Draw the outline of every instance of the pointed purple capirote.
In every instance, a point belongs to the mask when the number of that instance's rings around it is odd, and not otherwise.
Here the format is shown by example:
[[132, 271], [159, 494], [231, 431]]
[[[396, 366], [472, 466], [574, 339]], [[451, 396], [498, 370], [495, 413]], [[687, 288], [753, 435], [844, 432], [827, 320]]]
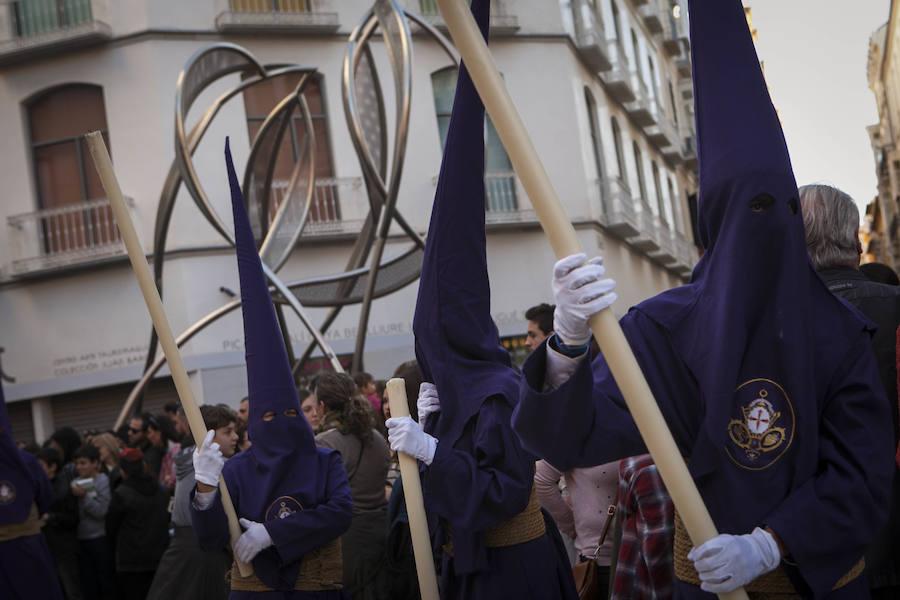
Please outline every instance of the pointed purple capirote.
[[[310, 480], [310, 473], [303, 470], [310, 464], [314, 464], [316, 448], [311, 428], [300, 412], [300, 406], [283, 339], [251, 229], [239, 183], [234, 168], [227, 139], [225, 153], [232, 198], [237, 259], [240, 279], [248, 384], [249, 408], [248, 430], [252, 445], [251, 454], [259, 469], [258, 504], [269, 502], [286, 486], [294, 490], [305, 480]], [[247, 506], [248, 498], [242, 498], [242, 505]], [[272, 419], [265, 420], [266, 413], [271, 413]]]
[[[425, 379], [435, 383], [441, 400], [441, 409], [438, 419], [429, 419], [428, 428], [443, 443], [452, 444], [459, 436], [464, 426], [478, 411], [485, 399], [491, 396], [502, 396], [512, 404], [518, 396], [518, 376], [511, 367], [508, 353], [501, 345], [497, 329], [490, 316], [490, 293], [486, 257], [484, 161], [484, 108], [465, 66], [461, 64], [427, 238], [413, 325], [416, 355]], [[489, 2], [472, 2], [473, 14], [486, 39], [489, 19]]]
[[12, 436], [11, 426], [2, 385], [0, 383], [0, 525], [23, 522], [27, 518], [32, 504], [35, 500], [35, 491], [32, 484], [32, 477]]

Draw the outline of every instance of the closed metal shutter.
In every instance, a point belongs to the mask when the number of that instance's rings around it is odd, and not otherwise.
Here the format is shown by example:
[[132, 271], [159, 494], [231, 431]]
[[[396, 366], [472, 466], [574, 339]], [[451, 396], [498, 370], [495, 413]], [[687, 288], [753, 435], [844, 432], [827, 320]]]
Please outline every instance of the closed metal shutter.
[[[129, 383], [119, 385], [74, 392], [53, 397], [51, 401], [55, 427], [72, 427], [81, 434], [89, 430], [111, 430], [122, 406], [134, 384]], [[162, 408], [166, 402], [179, 399], [171, 377], [166, 377], [151, 382], [144, 397], [143, 410], [155, 414], [162, 413]]]
[[35, 438], [33, 428], [31, 405], [31, 401], [21, 401], [12, 403], [6, 405], [11, 424], [11, 431], [13, 439], [18, 443], [24, 443], [28, 444], [33, 443]]

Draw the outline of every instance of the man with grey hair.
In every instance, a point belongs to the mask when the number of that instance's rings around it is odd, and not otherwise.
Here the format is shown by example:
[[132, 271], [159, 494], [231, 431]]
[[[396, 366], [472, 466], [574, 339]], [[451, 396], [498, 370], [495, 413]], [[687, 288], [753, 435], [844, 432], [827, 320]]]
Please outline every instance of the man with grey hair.
[[[859, 212], [853, 199], [841, 190], [827, 185], [809, 185], [798, 188], [809, 256], [814, 266], [830, 290], [853, 305], [877, 326], [872, 343], [880, 375], [885, 387], [894, 423], [895, 444], [898, 440], [898, 405], [896, 355], [897, 330], [900, 323], [900, 288], [871, 281], [859, 269], [861, 247], [858, 236]], [[873, 599], [886, 598], [900, 598], [900, 475], [895, 467], [889, 519], [866, 555], [866, 570]]]

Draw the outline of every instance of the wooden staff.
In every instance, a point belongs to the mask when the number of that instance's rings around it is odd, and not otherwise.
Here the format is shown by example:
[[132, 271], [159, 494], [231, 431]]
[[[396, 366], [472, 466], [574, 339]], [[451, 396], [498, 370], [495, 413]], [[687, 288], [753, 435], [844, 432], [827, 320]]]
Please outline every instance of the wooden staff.
[[[563, 209], [476, 24], [466, 3], [461, 0], [436, 0], [448, 29], [527, 194], [555, 253], [558, 258], [582, 252], [575, 230]], [[719, 534], [691, 477], [657, 404], [620, 327], [610, 310], [604, 310], [590, 319], [590, 326], [646, 445], [693, 542], [697, 546]], [[746, 591], [740, 588], [728, 594], [719, 594], [720, 598], [747, 599]]]
[[[439, 595], [431, 545], [426, 518], [417, 460], [404, 452], [398, 452], [403, 489], [406, 503], [410, 530], [422, 600], [439, 600]], [[405, 385], [403, 378], [391, 378], [386, 385], [390, 407], [391, 416], [395, 418], [410, 416]]]
[[[102, 135], [98, 130], [85, 135], [85, 139], [104, 188], [106, 192], [119, 229], [168, 364], [195, 442], [199, 449], [208, 431], [193, 395], [188, 376], [179, 352], [168, 320], [136, 232], [127, 209]], [[232, 547], [242, 533], [224, 478], [220, 477], [219, 489], [223, 506], [227, 515]], [[253, 575], [252, 566], [236, 560], [242, 577]]]

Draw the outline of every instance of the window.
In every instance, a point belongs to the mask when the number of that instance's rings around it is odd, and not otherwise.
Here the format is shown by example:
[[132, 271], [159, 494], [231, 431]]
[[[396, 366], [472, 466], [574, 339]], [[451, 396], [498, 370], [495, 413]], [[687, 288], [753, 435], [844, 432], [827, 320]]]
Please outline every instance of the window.
[[[39, 207], [44, 210], [83, 205], [89, 201], [105, 198], [105, 193], [90, 157], [83, 134], [97, 130], [101, 131], [108, 148], [109, 142], [102, 88], [92, 85], [74, 84], [53, 89], [36, 97], [26, 105], [33, 163]], [[61, 210], [41, 218], [42, 251], [49, 254], [91, 247], [119, 239], [108, 205], [100, 206], [93, 203], [80, 210]]]
[[634, 30], [631, 30], [631, 36], [635, 65], [635, 69], [640, 75], [641, 71], [641, 66], [639, 44], [638, 39]]
[[12, 2], [11, 15], [13, 19], [12, 28], [14, 34], [19, 37], [29, 37], [48, 33], [90, 22], [92, 18], [91, 4], [90, 0], [19, 0]]
[[[311, 78], [304, 90], [304, 97], [308, 105], [315, 135], [316, 152], [315, 161], [316, 190], [308, 218], [310, 222], [331, 222], [340, 220], [340, 205], [333, 173], [325, 105], [322, 92], [321, 78]], [[272, 179], [271, 201], [275, 202], [269, 213], [273, 216], [287, 189], [295, 164], [303, 159], [307, 151], [306, 132], [300, 111], [298, 106], [291, 116], [290, 126], [286, 130], [279, 147]], [[271, 110], [282, 100], [293, 91], [301, 78], [301, 74], [289, 73], [251, 86], [243, 92], [249, 137], [252, 142]]]
[[672, 110], [672, 114], [676, 129], [679, 125], [678, 111], [673, 87], [671, 79], [667, 77], [668, 92]]
[[616, 153], [617, 165], [619, 176], [622, 183], [627, 185], [627, 180], [622, 141], [621, 134], [616, 118], [611, 116], [611, 128], [613, 133], [615, 149]]
[[588, 116], [593, 154], [597, 178], [603, 178], [602, 155], [602, 142], [596, 116], [597, 109], [595, 100], [589, 89], [584, 87], [586, 105]]
[[679, 197], [676, 195], [674, 186], [671, 177], [667, 178], [668, 195], [673, 208], [674, 228], [677, 232], [681, 233], [683, 229], [683, 219]]
[[655, 65], [652, 57], [648, 52], [648, 58], [649, 76], [650, 80], [649, 85], [652, 91], [654, 98], [659, 102], [659, 95], [656, 72]]
[[615, 0], [612, 0], [611, 5], [612, 15], [613, 19], [616, 38], [621, 44], [622, 40], [620, 18], [618, 8]]
[[648, 199], [644, 175], [642, 153], [636, 141], [633, 144], [633, 151], [637, 174], [641, 201], [646, 206], [648, 206]]
[[657, 203], [658, 213], [663, 222], [668, 225], [671, 225], [672, 219], [664, 198], [661, 185], [659, 169], [656, 161], [651, 161], [651, 168]]
[[[485, 115], [485, 176], [487, 211], [492, 212], [508, 212], [518, 210], [515, 183], [515, 177], [510, 160], [490, 119]], [[441, 147], [445, 146], [456, 85], [457, 67], [447, 67], [431, 74], [432, 83]]]
[[440, 13], [436, 0], [419, 0], [419, 10], [422, 15], [440, 15]]

